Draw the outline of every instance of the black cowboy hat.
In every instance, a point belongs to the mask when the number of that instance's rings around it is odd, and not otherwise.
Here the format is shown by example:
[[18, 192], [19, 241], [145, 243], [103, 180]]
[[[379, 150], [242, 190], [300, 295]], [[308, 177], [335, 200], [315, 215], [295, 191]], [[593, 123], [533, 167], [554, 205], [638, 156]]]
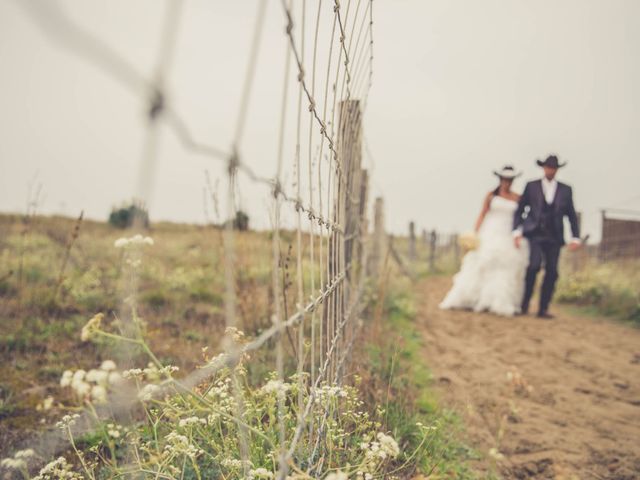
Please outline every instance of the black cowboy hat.
[[560, 168], [566, 165], [566, 162], [560, 164], [556, 155], [551, 155], [546, 158], [544, 162], [540, 160], [536, 160], [537, 165], [542, 167], [546, 166], [554, 168]]

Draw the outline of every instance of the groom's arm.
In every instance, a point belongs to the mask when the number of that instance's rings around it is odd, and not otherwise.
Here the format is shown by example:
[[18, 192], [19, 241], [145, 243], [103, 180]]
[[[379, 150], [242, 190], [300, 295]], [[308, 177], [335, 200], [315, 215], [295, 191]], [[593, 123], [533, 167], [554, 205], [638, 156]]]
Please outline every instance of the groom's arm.
[[577, 216], [575, 209], [572, 195], [572, 191], [571, 187], [567, 187], [568, 189], [568, 195], [569, 199], [567, 211], [567, 216], [569, 219], [572, 235], [572, 243], [580, 243], [580, 228]]

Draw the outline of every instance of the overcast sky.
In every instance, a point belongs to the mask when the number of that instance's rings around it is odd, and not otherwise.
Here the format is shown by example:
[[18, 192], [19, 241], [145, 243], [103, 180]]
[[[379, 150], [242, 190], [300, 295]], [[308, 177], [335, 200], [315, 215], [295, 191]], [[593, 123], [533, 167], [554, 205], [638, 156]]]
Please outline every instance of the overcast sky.
[[[640, 208], [640, 0], [375, 0], [374, 5], [374, 75], [365, 118], [365, 134], [374, 162], [374, 195], [385, 196], [387, 224], [392, 231], [404, 232], [409, 219], [424, 227], [460, 232], [471, 228], [484, 194], [496, 183], [491, 171], [509, 163], [524, 171], [514, 188], [521, 191], [525, 180], [541, 176], [534, 160], [553, 152], [568, 163], [558, 178], [573, 185], [578, 209], [585, 213], [585, 229], [596, 237], [600, 207]], [[111, 206], [135, 195], [144, 139], [144, 101], [100, 69], [51, 41], [16, 0], [0, 0], [0, 211], [25, 211], [29, 185], [43, 184], [42, 212], [75, 215], [82, 209], [92, 218], [106, 219]], [[232, 141], [257, 5], [254, 1], [186, 0], [181, 16], [174, 59], [167, 80], [169, 101], [179, 109], [198, 139], [227, 150]], [[103, 40], [149, 77], [154, 69], [166, 3], [155, 0], [68, 0], [61, 3], [73, 21]], [[285, 48], [284, 21], [280, 0], [269, 1], [242, 152], [246, 162], [266, 176], [274, 175]], [[169, 130], [160, 130], [158, 163], [152, 175], [151, 218], [203, 222], [204, 169], [216, 178], [223, 174], [219, 163], [185, 151]], [[241, 199], [260, 227], [268, 226], [264, 205], [269, 191], [242, 184]], [[328, 16], [333, 2], [324, 0]], [[317, 2], [309, 0], [310, 10], [315, 11]]]

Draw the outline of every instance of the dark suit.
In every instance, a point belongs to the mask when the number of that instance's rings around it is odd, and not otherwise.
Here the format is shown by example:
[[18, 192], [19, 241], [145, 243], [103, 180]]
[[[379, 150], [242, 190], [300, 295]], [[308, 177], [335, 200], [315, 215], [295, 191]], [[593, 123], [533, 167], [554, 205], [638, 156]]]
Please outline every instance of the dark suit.
[[514, 216], [513, 229], [521, 229], [523, 236], [529, 240], [530, 250], [530, 258], [525, 280], [525, 290], [522, 305], [522, 311], [527, 312], [532, 294], [536, 277], [542, 265], [544, 258], [545, 274], [541, 290], [539, 313], [546, 313], [553, 294], [558, 276], [557, 266], [561, 247], [565, 244], [564, 235], [564, 216], [568, 217], [573, 237], [579, 238], [579, 225], [573, 202], [571, 186], [558, 182], [555, 195], [551, 204], [546, 203], [541, 179], [527, 183]]

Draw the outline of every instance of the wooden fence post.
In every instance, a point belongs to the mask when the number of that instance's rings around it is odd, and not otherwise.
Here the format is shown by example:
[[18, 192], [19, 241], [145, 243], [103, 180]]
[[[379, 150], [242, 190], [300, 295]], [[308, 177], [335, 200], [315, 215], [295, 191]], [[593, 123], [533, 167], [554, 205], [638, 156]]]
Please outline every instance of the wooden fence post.
[[371, 256], [369, 260], [369, 275], [376, 278], [380, 273], [380, 268], [384, 259], [386, 244], [386, 238], [384, 222], [384, 201], [382, 197], [377, 197], [374, 204], [374, 228], [372, 237]]
[[415, 228], [415, 224], [412, 220], [409, 224], [409, 232], [408, 243], [409, 241], [408, 250], [408, 256], [411, 261], [415, 261], [416, 257], [416, 241]]
[[[342, 327], [342, 336], [336, 347], [336, 358], [339, 358], [355, 334], [355, 318], [344, 318], [351, 314], [351, 302], [354, 288], [358, 278], [358, 264], [354, 260], [358, 255], [358, 235], [361, 231], [362, 211], [365, 206], [361, 204], [363, 196], [362, 185], [363, 181], [361, 165], [362, 155], [362, 118], [359, 100], [344, 100], [340, 104], [337, 146], [339, 155], [336, 159], [338, 180], [336, 208], [337, 216], [342, 232], [334, 232], [334, 244], [337, 251], [331, 256], [330, 266], [334, 262], [332, 278], [340, 272], [344, 272], [345, 278], [333, 296], [333, 312], [327, 323], [327, 328], [336, 335]], [[341, 374], [336, 365], [331, 365], [329, 380], [338, 381]]]
[[453, 250], [454, 258], [454, 269], [458, 269], [460, 265], [460, 248], [457, 234], [453, 234], [452, 237]]
[[429, 262], [429, 270], [432, 272], [435, 272], [436, 252], [437, 233], [435, 229], [431, 230], [430, 239]]

